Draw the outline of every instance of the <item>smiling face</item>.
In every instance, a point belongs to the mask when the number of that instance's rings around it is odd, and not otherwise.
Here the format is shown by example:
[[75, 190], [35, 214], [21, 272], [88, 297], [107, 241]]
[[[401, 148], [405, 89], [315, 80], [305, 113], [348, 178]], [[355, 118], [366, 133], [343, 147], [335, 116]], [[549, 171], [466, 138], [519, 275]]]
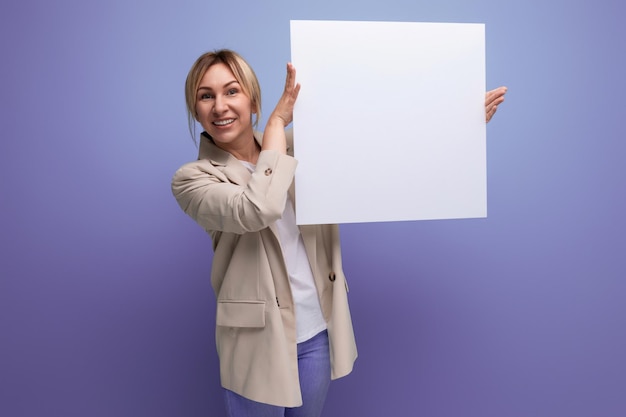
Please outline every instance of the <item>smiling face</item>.
[[244, 92], [242, 87], [228, 66], [220, 62], [209, 67], [200, 81], [196, 93], [196, 101], [195, 108], [197, 120], [220, 148], [229, 151], [241, 148], [254, 141], [253, 134], [252, 115], [254, 111], [251, 100]]

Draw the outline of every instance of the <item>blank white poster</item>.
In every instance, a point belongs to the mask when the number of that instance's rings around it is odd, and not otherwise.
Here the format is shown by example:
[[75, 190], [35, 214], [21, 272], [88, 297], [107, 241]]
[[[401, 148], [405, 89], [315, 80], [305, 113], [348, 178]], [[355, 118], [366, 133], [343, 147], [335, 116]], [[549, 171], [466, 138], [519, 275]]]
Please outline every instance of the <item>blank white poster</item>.
[[297, 224], [316, 224], [486, 217], [486, 131], [484, 106], [485, 88], [485, 41], [484, 24], [330, 21], [291, 21], [291, 57], [302, 87], [294, 111], [294, 153], [299, 163], [295, 174]]

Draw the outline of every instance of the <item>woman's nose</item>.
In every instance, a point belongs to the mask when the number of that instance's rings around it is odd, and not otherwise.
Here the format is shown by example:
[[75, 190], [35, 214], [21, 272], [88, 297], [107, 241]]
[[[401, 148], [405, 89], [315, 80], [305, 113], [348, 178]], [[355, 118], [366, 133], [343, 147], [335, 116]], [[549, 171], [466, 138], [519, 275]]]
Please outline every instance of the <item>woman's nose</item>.
[[216, 96], [214, 102], [214, 106], [213, 111], [217, 114], [223, 113], [227, 108], [227, 106], [225, 100], [220, 96]]

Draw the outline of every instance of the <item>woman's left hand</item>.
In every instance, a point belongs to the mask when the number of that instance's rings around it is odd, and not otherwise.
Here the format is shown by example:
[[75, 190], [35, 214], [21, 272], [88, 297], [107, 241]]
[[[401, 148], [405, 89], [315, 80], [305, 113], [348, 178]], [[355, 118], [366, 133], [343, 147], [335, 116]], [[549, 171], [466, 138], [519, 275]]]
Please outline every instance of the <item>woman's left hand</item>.
[[275, 120], [280, 121], [283, 126], [287, 126], [293, 120], [293, 109], [300, 90], [300, 84], [296, 82], [296, 71], [292, 63], [287, 63], [287, 72], [284, 91], [269, 119], [268, 118], [268, 123], [272, 122]]
[[486, 122], [489, 122], [497, 110], [498, 105], [500, 105], [504, 100], [504, 96], [507, 91], [507, 87], [502, 86], [487, 92], [485, 98], [485, 106]]
[[287, 145], [286, 144], [286, 137], [284, 129], [293, 120], [293, 111], [300, 89], [300, 84], [296, 82], [296, 72], [294, 67], [291, 63], [287, 63], [287, 74], [283, 93], [278, 103], [269, 118], [263, 135], [262, 150], [277, 150], [282, 154], [286, 154]]

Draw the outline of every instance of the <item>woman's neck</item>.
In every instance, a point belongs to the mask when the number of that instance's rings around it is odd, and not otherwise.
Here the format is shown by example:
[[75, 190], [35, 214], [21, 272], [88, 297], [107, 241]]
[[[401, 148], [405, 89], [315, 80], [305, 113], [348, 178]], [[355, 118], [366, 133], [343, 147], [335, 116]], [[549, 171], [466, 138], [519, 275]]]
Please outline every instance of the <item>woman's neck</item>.
[[239, 160], [247, 161], [253, 164], [256, 164], [261, 150], [261, 146], [257, 142], [252, 133], [250, 139], [241, 144], [228, 144], [231, 145], [226, 147], [216, 143], [215, 144], [219, 147], [225, 151], [229, 153]]

